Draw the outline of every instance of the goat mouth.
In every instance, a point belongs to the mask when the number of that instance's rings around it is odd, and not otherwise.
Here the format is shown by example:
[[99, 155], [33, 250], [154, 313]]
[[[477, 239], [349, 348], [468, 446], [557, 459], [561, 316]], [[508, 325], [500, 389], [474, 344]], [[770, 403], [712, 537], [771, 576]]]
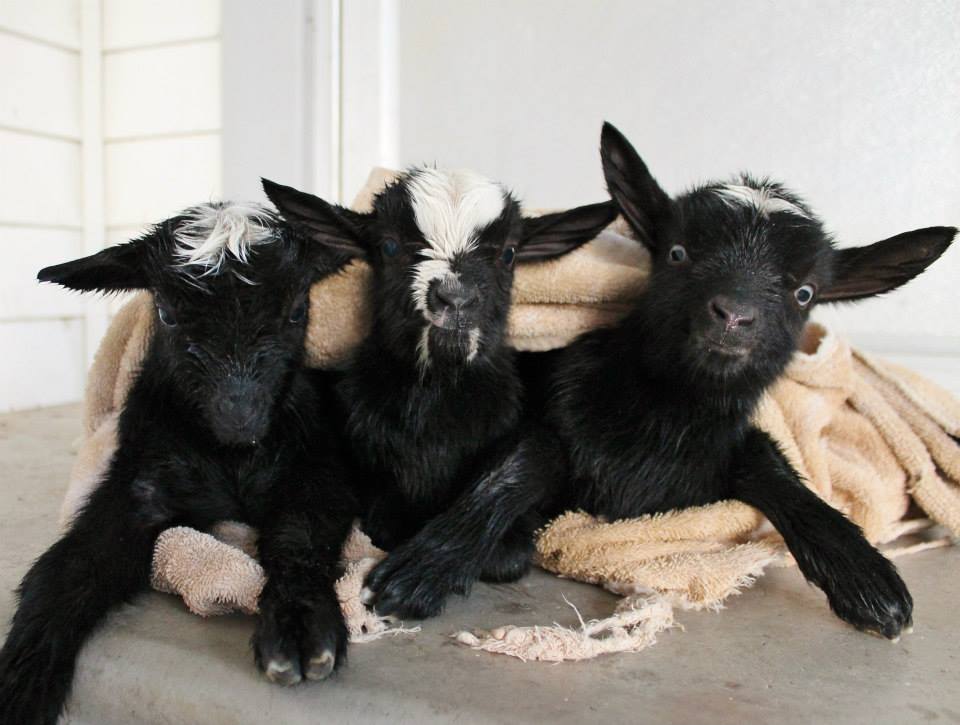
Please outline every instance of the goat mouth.
[[467, 335], [473, 326], [468, 318], [461, 314], [456, 314], [445, 310], [438, 313], [430, 314], [425, 317], [430, 325], [440, 331], [462, 335]]
[[231, 435], [218, 435], [217, 438], [221, 445], [242, 449], [251, 449], [257, 447], [262, 439], [258, 436], [244, 435], [229, 434]]
[[729, 340], [704, 337], [702, 340], [702, 346], [709, 351], [726, 357], [735, 358], [746, 358], [751, 353], [751, 347], [748, 345]]

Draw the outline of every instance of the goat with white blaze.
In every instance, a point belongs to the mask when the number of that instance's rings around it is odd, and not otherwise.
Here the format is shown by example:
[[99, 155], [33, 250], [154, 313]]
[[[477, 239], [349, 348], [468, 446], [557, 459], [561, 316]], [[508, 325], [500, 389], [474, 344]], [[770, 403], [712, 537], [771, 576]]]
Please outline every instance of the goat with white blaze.
[[523, 217], [517, 200], [502, 186], [471, 172], [415, 167], [376, 196], [371, 213], [361, 214], [266, 180], [263, 188], [290, 224], [318, 242], [368, 261], [374, 270], [372, 332], [356, 353], [337, 386], [355, 459], [367, 484], [363, 527], [378, 545], [393, 551], [368, 576], [366, 598], [383, 615], [422, 617], [438, 613], [450, 592], [465, 593], [478, 577], [499, 581], [515, 580], [529, 568], [536, 518], [521, 514], [531, 508], [520, 503], [507, 506], [517, 516], [477, 519], [471, 512], [479, 505], [493, 511], [499, 502], [540, 497], [538, 489], [548, 487], [563, 453], [541, 442], [537, 428], [523, 422], [522, 390], [513, 352], [504, 342], [515, 262], [559, 257], [596, 236], [615, 216], [608, 201], [540, 217]]
[[119, 416], [118, 447], [105, 475], [61, 539], [37, 560], [21, 583], [19, 605], [0, 656], [0, 723], [55, 723], [68, 695], [78, 654], [86, 639], [111, 611], [147, 588], [155, 540], [163, 530], [180, 524], [202, 530], [223, 519], [241, 520], [259, 528], [259, 556], [269, 579], [259, 599], [259, 615], [253, 645], [256, 662], [271, 680], [283, 684], [326, 678], [343, 659], [348, 637], [334, 588], [341, 549], [358, 508], [330, 415], [335, 406], [325, 374], [302, 367], [310, 285], [340, 267], [345, 258], [299, 234], [265, 207], [206, 203], [162, 222], [139, 239], [39, 272], [39, 279], [82, 291], [150, 290], [156, 305], [155, 329], [147, 353]]

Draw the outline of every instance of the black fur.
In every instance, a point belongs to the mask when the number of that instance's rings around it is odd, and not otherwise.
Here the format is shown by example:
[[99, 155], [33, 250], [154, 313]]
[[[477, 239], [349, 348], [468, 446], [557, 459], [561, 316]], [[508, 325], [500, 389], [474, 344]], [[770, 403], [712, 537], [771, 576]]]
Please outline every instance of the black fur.
[[342, 544], [358, 511], [328, 414], [334, 407], [331, 387], [321, 374], [300, 367], [307, 313], [305, 303], [310, 282], [339, 268], [340, 260], [271, 217], [274, 239], [251, 250], [249, 264], [228, 257], [218, 272], [191, 276], [174, 253], [174, 235], [184, 218], [166, 220], [145, 237], [86, 258], [40, 271], [40, 279], [83, 290], [151, 289], [157, 305], [156, 333], [120, 416], [117, 451], [104, 478], [63, 537], [36, 561], [20, 585], [20, 602], [0, 658], [0, 723], [54, 723], [68, 696], [77, 654], [88, 636], [110, 611], [147, 588], [154, 542], [161, 530], [180, 524], [202, 529], [221, 519], [241, 520], [259, 528], [259, 557], [267, 573], [253, 645], [257, 664], [281, 684], [326, 677], [344, 658], [347, 634], [334, 590]]
[[[528, 570], [536, 518], [527, 511], [544, 496], [556, 464], [534, 430], [523, 424], [522, 390], [512, 351], [503, 343], [515, 260], [557, 257], [594, 237], [615, 215], [609, 202], [530, 219], [522, 218], [518, 203], [504, 190], [502, 214], [478, 232], [475, 249], [450, 260], [457, 279], [431, 283], [424, 310], [416, 305], [411, 283], [429, 245], [412, 212], [410, 181], [424, 170], [412, 170], [376, 197], [371, 214], [357, 214], [298, 191], [265, 181], [266, 193], [290, 223], [319, 241], [369, 260], [374, 272], [373, 329], [339, 382], [338, 393], [348, 417], [347, 428], [357, 463], [367, 484], [367, 512], [363, 525], [377, 544], [393, 551], [367, 578], [368, 597], [379, 613], [419, 618], [437, 614], [450, 593], [466, 594], [474, 579], [513, 580]], [[478, 505], [490, 512], [503, 510], [517, 513], [473, 519], [468, 514]], [[470, 354], [469, 331], [479, 331], [479, 346]], [[426, 329], [430, 362], [424, 365], [421, 350]]]
[[608, 187], [624, 216], [651, 253], [653, 265], [648, 285], [629, 316], [615, 328], [589, 333], [548, 361], [551, 370], [546, 416], [569, 454], [570, 472], [562, 508], [580, 508], [612, 520], [735, 498], [759, 508], [781, 533], [805, 577], [824, 590], [835, 613], [857, 627], [894, 638], [911, 622], [912, 599], [893, 566], [866, 541], [856, 526], [809, 491], [770, 437], [753, 427], [749, 420], [763, 391], [781, 374], [796, 348], [810, 310], [816, 302], [859, 298], [893, 289], [922, 271], [948, 247], [956, 229], [940, 227], [918, 230], [866, 247], [838, 250], [803, 201], [780, 185], [743, 176], [731, 183], [756, 189], [766, 187], [775, 198], [794, 204], [800, 214], [777, 210], [764, 214], [751, 205], [723, 199], [720, 183], [700, 186], [672, 201], [660, 188], [628, 141], [608, 123], [603, 130], [601, 154]]

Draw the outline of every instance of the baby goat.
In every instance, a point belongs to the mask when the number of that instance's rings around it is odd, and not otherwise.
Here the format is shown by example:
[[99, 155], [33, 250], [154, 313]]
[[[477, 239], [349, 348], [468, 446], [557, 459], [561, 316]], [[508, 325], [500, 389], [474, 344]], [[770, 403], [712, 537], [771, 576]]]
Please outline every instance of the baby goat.
[[101, 484], [93, 493], [64, 536], [36, 561], [21, 583], [19, 605], [0, 657], [0, 722], [21, 724], [54, 723], [67, 698], [79, 649], [108, 612], [147, 587], [155, 539], [162, 530], [178, 524], [203, 529], [222, 519], [244, 520], [260, 529], [259, 556], [268, 576], [253, 642], [256, 662], [271, 680], [283, 684], [326, 678], [343, 658], [348, 637], [334, 589], [341, 549], [357, 509], [328, 419], [333, 394], [319, 373], [301, 369], [310, 283], [340, 267], [342, 259], [296, 233], [264, 207], [206, 203], [163, 222], [145, 236], [91, 256], [41, 270], [39, 279], [83, 291], [151, 290], [156, 304], [155, 335], [119, 418], [118, 449]]
[[911, 623], [912, 599], [892, 564], [867, 542], [858, 527], [807, 489], [772, 438], [751, 424], [751, 414], [764, 391], [783, 371], [794, 352], [811, 309], [818, 303], [861, 299], [895, 289], [922, 272], [948, 248], [957, 229], [936, 226], [907, 232], [861, 248], [837, 249], [808, 205], [778, 183], [741, 176], [728, 183], [709, 183], [672, 200], [659, 186], [631, 145], [612, 125], [603, 126], [601, 162], [611, 197], [653, 258], [649, 283], [631, 313], [615, 328], [586, 334], [557, 357], [547, 415], [569, 454], [571, 470], [567, 508], [580, 508], [612, 520], [735, 498], [758, 508], [780, 532], [805, 577], [824, 591], [835, 614], [858, 628], [895, 639]]
[[561, 457], [553, 442], [542, 445], [534, 428], [522, 425], [522, 391], [512, 352], [504, 342], [515, 262], [559, 257], [597, 235], [615, 216], [613, 205], [607, 202], [525, 219], [515, 198], [501, 186], [470, 172], [418, 168], [404, 174], [375, 198], [372, 213], [359, 214], [265, 179], [264, 190], [290, 224], [318, 242], [368, 261], [373, 269], [374, 318], [371, 333], [337, 384], [355, 457], [368, 486], [364, 528], [378, 545], [393, 551], [367, 578], [365, 597], [381, 614], [420, 618], [438, 613], [449, 593], [465, 593], [477, 577], [500, 581], [518, 579], [529, 567], [536, 521], [529, 517], [474, 519], [473, 508], [528, 510], [553, 483]]

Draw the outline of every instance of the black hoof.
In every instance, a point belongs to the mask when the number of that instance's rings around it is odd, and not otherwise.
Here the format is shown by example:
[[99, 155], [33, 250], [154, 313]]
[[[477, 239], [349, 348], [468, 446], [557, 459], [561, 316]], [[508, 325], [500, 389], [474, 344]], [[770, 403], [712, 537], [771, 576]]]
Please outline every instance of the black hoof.
[[362, 596], [364, 603], [373, 606], [378, 615], [395, 617], [401, 619], [426, 619], [440, 614], [448, 597], [452, 594], [467, 594], [471, 578], [465, 574], [463, 563], [453, 563], [431, 559], [429, 551], [422, 551], [411, 541], [394, 550], [368, 574]]
[[326, 679], [332, 674], [336, 666], [337, 658], [335, 653], [330, 650], [325, 650], [318, 655], [310, 658], [304, 673], [306, 678], [313, 681], [318, 681]]
[[264, 672], [268, 679], [276, 684], [284, 686], [290, 686], [299, 683], [302, 679], [299, 661], [289, 659], [282, 655], [275, 655], [267, 661], [264, 668]]
[[892, 640], [898, 639], [901, 634], [910, 631], [912, 624], [913, 601], [909, 591], [892, 564], [877, 551], [869, 566], [856, 569], [848, 569], [842, 580], [834, 580], [828, 594], [831, 607], [840, 618], [862, 631]]
[[257, 665], [271, 682], [284, 686], [296, 685], [305, 679], [315, 681], [327, 679], [345, 659], [347, 640], [348, 635], [337, 605], [336, 610], [324, 612], [296, 606], [265, 606], [261, 604], [262, 611], [257, 630], [254, 635], [253, 644]]

